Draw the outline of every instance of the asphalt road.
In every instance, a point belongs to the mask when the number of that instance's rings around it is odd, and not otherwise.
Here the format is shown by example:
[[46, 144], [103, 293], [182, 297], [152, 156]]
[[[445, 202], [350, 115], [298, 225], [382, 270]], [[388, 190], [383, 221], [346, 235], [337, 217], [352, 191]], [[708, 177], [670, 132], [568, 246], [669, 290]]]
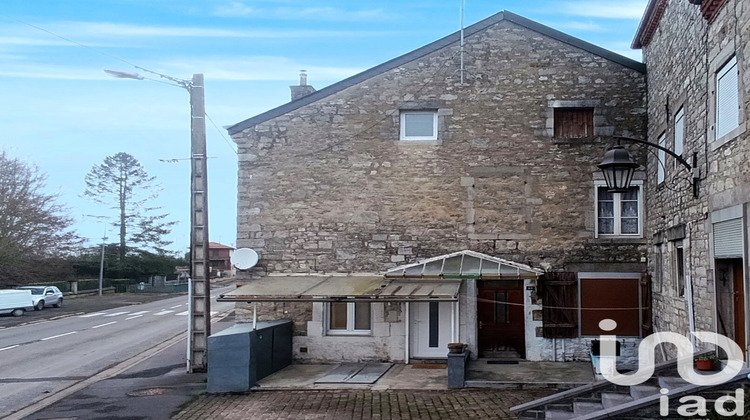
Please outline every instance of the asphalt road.
[[[179, 341], [185, 334], [187, 326], [187, 295], [180, 296], [136, 305], [120, 306], [104, 310], [84, 310], [55, 315], [50, 319], [27, 318], [22, 325], [0, 329], [0, 419], [47, 397], [75, 386], [124, 362], [137, 357], [150, 349], [171, 339]], [[229, 312], [234, 304], [215, 302], [215, 296], [233, 288], [215, 288], [212, 294], [212, 313]], [[47, 316], [54, 314], [55, 309], [45, 309]], [[66, 300], [66, 309], [70, 306]]]

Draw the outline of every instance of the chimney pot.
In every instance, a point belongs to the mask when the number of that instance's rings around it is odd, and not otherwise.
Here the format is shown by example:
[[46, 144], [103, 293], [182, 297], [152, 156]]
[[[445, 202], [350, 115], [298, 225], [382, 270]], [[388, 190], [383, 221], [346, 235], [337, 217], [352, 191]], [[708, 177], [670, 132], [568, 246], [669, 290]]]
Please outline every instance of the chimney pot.
[[300, 70], [300, 86], [307, 86], [307, 77], [306, 70]]

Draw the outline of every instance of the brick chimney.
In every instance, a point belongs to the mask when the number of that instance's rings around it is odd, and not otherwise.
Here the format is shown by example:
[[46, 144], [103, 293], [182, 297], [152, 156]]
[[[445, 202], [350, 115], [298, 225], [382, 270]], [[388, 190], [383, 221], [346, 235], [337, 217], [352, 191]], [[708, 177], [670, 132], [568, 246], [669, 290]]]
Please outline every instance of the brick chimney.
[[307, 77], [306, 70], [300, 70], [300, 82], [298, 86], [290, 86], [291, 92], [291, 100], [294, 101], [306, 96], [310, 95], [316, 91], [313, 87], [307, 84]]

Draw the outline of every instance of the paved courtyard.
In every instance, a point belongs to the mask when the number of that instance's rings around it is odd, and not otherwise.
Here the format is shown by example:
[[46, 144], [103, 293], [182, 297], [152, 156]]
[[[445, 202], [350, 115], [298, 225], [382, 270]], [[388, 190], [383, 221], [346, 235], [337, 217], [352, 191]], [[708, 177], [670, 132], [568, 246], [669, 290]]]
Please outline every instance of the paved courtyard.
[[286, 391], [260, 391], [242, 394], [204, 394], [172, 418], [179, 420], [215, 419], [400, 419], [405, 420], [473, 418], [478, 419], [516, 419], [509, 407], [551, 394], [553, 390], [500, 390], [480, 389], [444, 390], [408, 390], [376, 391], [364, 390], [308, 390]]

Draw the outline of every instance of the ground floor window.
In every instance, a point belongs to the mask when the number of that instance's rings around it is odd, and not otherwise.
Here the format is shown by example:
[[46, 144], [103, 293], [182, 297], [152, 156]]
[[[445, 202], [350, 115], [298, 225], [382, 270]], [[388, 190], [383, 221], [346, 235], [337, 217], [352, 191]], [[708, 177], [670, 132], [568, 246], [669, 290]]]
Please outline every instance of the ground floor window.
[[369, 334], [371, 329], [371, 306], [369, 302], [332, 302], [327, 305], [328, 323], [328, 333], [333, 335], [338, 334]]

